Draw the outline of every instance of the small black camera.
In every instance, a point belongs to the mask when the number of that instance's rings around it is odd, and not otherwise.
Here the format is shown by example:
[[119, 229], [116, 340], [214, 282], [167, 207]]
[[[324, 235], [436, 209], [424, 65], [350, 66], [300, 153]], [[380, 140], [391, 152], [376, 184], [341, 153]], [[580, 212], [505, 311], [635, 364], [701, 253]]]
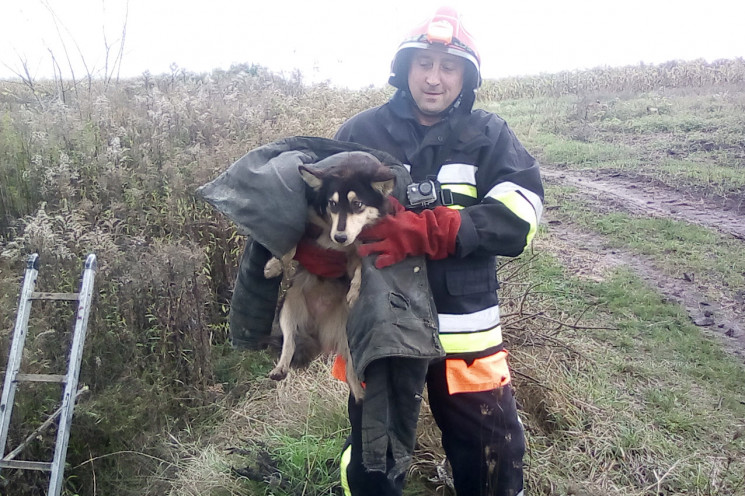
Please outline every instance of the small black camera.
[[434, 179], [428, 179], [422, 182], [412, 183], [407, 186], [407, 197], [410, 209], [426, 208], [431, 206], [444, 205], [453, 205], [453, 201], [452, 192], [448, 189], [442, 189], [439, 183]]
[[434, 181], [430, 180], [426, 180], [424, 181], [410, 184], [407, 188], [407, 196], [410, 206], [414, 208], [421, 207], [425, 207], [430, 204], [435, 203], [438, 199], [437, 188]]

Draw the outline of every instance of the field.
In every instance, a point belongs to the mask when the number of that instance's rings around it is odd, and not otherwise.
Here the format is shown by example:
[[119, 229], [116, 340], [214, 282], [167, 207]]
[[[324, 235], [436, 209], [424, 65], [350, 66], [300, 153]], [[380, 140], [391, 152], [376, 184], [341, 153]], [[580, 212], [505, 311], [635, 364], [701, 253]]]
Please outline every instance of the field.
[[[67, 462], [65, 495], [339, 495], [339, 451], [347, 434], [344, 385], [329, 378], [329, 362], [321, 360], [279, 384], [265, 378], [277, 355], [270, 352], [238, 352], [226, 343], [228, 304], [244, 239], [229, 222], [193, 195], [195, 190], [252, 148], [290, 135], [330, 136], [348, 116], [388, 99], [388, 89], [345, 91], [276, 76], [256, 65], [205, 74], [175, 73], [120, 81], [0, 81], [0, 349], [8, 350], [25, 258], [32, 252], [40, 252], [39, 291], [74, 291], [86, 253], [96, 252], [100, 267], [80, 380], [91, 390], [78, 401]], [[477, 105], [500, 114], [541, 163], [547, 191], [543, 223], [532, 247], [518, 259], [501, 261], [503, 325], [511, 354], [518, 400], [527, 433], [527, 495], [745, 495], [745, 198], [745, 60], [678, 62], [486, 82]], [[23, 367], [27, 373], [60, 373], [69, 336], [70, 308], [35, 304]], [[452, 494], [436, 428], [425, 405], [407, 495]], [[36, 421], [55, 409], [58, 392], [48, 386], [19, 390], [9, 444], [22, 441]], [[0, 494], [32, 495], [47, 485], [44, 474], [6, 470], [1, 473]], [[23, 453], [26, 459], [50, 458], [50, 442], [38, 438]]]

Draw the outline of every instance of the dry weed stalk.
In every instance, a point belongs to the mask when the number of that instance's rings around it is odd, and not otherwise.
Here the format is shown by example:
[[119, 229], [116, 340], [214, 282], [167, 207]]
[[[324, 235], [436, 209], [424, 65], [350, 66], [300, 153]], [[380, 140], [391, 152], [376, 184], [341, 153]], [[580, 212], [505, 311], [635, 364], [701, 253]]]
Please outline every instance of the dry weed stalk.
[[[299, 78], [283, 79], [260, 67], [247, 65], [195, 75], [174, 67], [172, 74], [113, 80], [114, 63], [105, 81], [89, 78], [88, 91], [70, 91], [61, 99], [58, 81], [33, 81], [26, 66], [18, 81], [0, 82], [0, 251], [2, 323], [15, 313], [16, 277], [27, 253], [38, 249], [48, 270], [40, 283], [50, 288], [68, 285], [86, 252], [96, 252], [101, 265], [96, 305], [91, 321], [82, 380], [93, 392], [79, 411], [79, 451], [71, 450], [72, 484], [79, 493], [145, 494], [131, 476], [143, 467], [113, 463], [105, 454], [154, 443], [146, 436], [174, 422], [181, 428], [213, 407], [217, 357], [212, 353], [226, 343], [226, 311], [243, 240], [234, 227], [194, 198], [193, 191], [252, 148], [292, 135], [331, 136], [341, 122], [355, 113], [387, 100], [388, 90], [344, 91], [321, 85], [306, 88]], [[588, 398], [572, 397], [561, 370], [585, 371], [590, 361], [578, 334], [594, 328], [582, 325], [584, 314], [566, 315], [551, 305], [528, 275], [530, 258], [503, 265], [501, 293], [505, 335], [513, 357], [514, 381], [533, 448], [545, 439], [555, 452], [564, 432], [581, 428], [602, 415]], [[483, 85], [482, 99], [653, 85], [742, 83], [743, 60], [710, 64], [682, 64], [559, 76], [552, 82], [525, 80]], [[251, 401], [235, 409], [225, 432], [210, 441], [226, 447], [233, 443], [219, 438], [236, 434], [235, 422], [259, 436], [269, 435], [268, 426], [301, 418], [313, 403], [307, 396], [297, 401], [299, 390], [260, 390], [267, 385], [257, 380]], [[425, 414], [414, 471], [434, 478], [443, 460], [437, 432]], [[315, 383], [327, 372], [315, 369], [298, 377], [310, 383], [284, 381], [283, 386], [309, 389], [329, 403], [344, 405], [345, 387], [334, 382]], [[580, 437], [579, 446], [563, 446], [567, 453], [582, 449], [606, 457], [600, 467], [613, 474], [609, 427], [600, 423], [594, 427], [595, 441]], [[532, 487], [539, 486], [540, 474], [549, 471], [553, 458], [530, 455]], [[633, 469], [646, 486], [656, 481], [651, 473], [643, 474], [643, 456], [632, 452]], [[609, 475], [603, 479], [605, 494], [618, 494]], [[180, 467], [186, 481], [196, 451]], [[87, 463], [96, 459], [96, 482]], [[7, 347], [7, 335], [1, 335], [0, 344]], [[53, 343], [49, 333], [40, 342]], [[438, 482], [441, 492], [448, 483]]]

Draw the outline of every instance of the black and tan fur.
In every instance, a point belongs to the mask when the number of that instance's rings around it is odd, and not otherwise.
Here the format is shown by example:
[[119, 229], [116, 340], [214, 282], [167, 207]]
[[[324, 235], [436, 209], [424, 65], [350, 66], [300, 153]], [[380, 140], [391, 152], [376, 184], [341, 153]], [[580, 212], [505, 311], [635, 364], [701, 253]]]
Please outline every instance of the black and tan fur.
[[[316, 276], [298, 264], [279, 315], [279, 322], [283, 337], [283, 344], [280, 359], [268, 376], [280, 381], [287, 376], [289, 369], [306, 365], [320, 353], [337, 353], [346, 360], [346, 378], [351, 391], [357, 401], [361, 400], [364, 394], [362, 386], [354, 371], [347, 338], [346, 327], [349, 310], [359, 295], [361, 279], [361, 262], [356, 251], [357, 238], [364, 227], [374, 224], [388, 209], [387, 197], [393, 190], [394, 176], [390, 169], [371, 157], [355, 156], [345, 163], [320, 170], [304, 166], [298, 168], [309, 189], [308, 228], [306, 232], [320, 247], [344, 252], [347, 258], [347, 273], [345, 277], [334, 279]], [[279, 260], [273, 257], [265, 266], [265, 277], [274, 277], [282, 273], [284, 267], [288, 267], [296, 253], [294, 249]]]

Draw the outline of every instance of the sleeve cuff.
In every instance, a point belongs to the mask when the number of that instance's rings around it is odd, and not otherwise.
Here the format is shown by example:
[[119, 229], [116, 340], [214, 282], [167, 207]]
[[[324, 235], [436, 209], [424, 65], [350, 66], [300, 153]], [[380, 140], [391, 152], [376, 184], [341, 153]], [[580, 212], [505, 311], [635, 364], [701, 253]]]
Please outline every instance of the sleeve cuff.
[[478, 234], [475, 226], [470, 216], [461, 211], [461, 225], [456, 238], [456, 256], [462, 258], [469, 255], [478, 245]]

